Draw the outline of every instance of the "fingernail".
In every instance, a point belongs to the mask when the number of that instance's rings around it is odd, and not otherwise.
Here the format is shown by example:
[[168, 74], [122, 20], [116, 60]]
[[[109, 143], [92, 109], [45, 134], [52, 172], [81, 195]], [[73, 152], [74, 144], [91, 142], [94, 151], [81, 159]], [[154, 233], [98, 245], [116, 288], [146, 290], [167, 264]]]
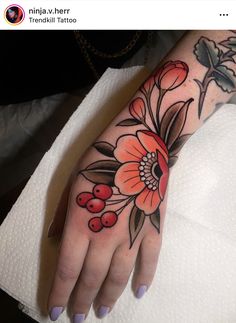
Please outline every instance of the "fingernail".
[[52, 321], [56, 321], [62, 312], [63, 311], [63, 307], [53, 307], [50, 312], [50, 318]]
[[140, 299], [145, 293], [147, 289], [147, 286], [145, 285], [141, 285], [137, 290], [135, 295], [136, 297], [136, 298]]
[[108, 313], [110, 309], [109, 307], [105, 306], [100, 306], [97, 313], [98, 317], [101, 318], [105, 317]]
[[73, 323], [82, 323], [83, 322], [85, 318], [85, 314], [75, 314], [73, 318]]

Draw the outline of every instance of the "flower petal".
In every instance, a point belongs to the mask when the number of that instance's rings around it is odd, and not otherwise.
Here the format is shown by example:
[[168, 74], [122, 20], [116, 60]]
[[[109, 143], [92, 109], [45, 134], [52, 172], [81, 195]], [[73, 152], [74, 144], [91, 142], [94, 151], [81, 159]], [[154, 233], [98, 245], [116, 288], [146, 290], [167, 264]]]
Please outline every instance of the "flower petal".
[[135, 162], [131, 162], [123, 164], [116, 173], [115, 178], [115, 184], [117, 188], [118, 188], [121, 194], [127, 195], [131, 196], [139, 193], [143, 190], [145, 186], [144, 182], [141, 181], [139, 173], [139, 163]]
[[160, 167], [163, 174], [165, 174], [169, 172], [168, 164], [167, 162], [160, 152], [157, 152], [158, 159], [158, 163]]
[[114, 155], [117, 160], [123, 163], [124, 162], [135, 161], [139, 162], [142, 158], [147, 153], [136, 136], [134, 135], [124, 135], [126, 136], [122, 136], [118, 139], [116, 147], [114, 151]]
[[142, 210], [143, 210], [146, 215], [152, 214], [158, 207], [161, 201], [158, 190], [154, 191], [150, 190], [147, 188], [145, 188], [136, 198], [135, 203], [138, 208]]
[[186, 78], [187, 75], [185, 71], [181, 68], [176, 67], [172, 69], [169, 69], [171, 70], [164, 72], [166, 73], [162, 75], [160, 82], [162, 89], [168, 90], [172, 90], [182, 84]]
[[161, 199], [163, 200], [165, 195], [166, 190], [168, 182], [169, 174], [167, 173], [163, 175], [162, 175], [159, 182], [159, 190]]
[[143, 146], [148, 152], [152, 152], [156, 153], [156, 151], [161, 152], [161, 153], [168, 162], [168, 151], [164, 143], [160, 137], [154, 133], [150, 131], [137, 131], [137, 135], [140, 142]]
[[159, 153], [157, 153], [158, 157], [158, 162], [162, 172], [162, 176], [160, 177], [159, 184], [159, 191], [161, 199], [163, 200], [165, 195], [166, 190], [168, 182], [169, 172], [168, 164], [167, 163], [163, 156]]

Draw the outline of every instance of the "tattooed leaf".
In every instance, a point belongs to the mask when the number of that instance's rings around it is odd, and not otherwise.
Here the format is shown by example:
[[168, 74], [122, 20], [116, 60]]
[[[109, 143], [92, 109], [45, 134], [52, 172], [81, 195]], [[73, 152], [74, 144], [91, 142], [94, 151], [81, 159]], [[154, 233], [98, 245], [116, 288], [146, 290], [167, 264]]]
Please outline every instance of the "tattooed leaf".
[[116, 126], [133, 126], [138, 125], [143, 123], [139, 120], [135, 119], [130, 118], [132, 119], [126, 119], [118, 123]]
[[160, 131], [160, 135], [163, 140], [165, 141], [167, 140], [170, 128], [175, 117], [185, 103], [184, 101], [178, 101], [170, 106], [169, 109], [167, 109], [161, 121]]
[[114, 186], [114, 179], [116, 172], [118, 169], [120, 165], [120, 163], [116, 161], [108, 160], [100, 160], [102, 161], [98, 161], [91, 164], [84, 170], [81, 173], [85, 178], [92, 182], [96, 184], [98, 183], [110, 185], [110, 186]]
[[176, 156], [171, 156], [168, 161], [168, 166], [170, 169], [173, 165], [174, 167], [174, 165], [177, 161], [178, 157]]
[[236, 55], [236, 52], [232, 50], [228, 50], [227, 52], [223, 53], [223, 54], [220, 59], [222, 65], [222, 62], [231, 61], [235, 63], [235, 59], [232, 57]]
[[193, 100], [193, 98], [190, 98], [187, 102], [182, 101], [176, 102], [167, 109], [162, 119], [161, 123], [160, 132], [161, 138], [163, 138], [169, 149], [177, 139], [180, 135], [183, 129], [186, 120], [188, 109], [190, 104]]
[[230, 93], [236, 90], [236, 75], [233, 70], [223, 65], [220, 65], [213, 71], [212, 76], [213, 76], [215, 81], [220, 88], [224, 91]]
[[145, 214], [140, 209], [135, 206], [134, 205], [130, 214], [129, 220], [129, 224], [130, 242], [130, 248], [131, 248], [141, 229], [144, 223], [145, 218]]
[[170, 148], [169, 151], [169, 155], [172, 156], [176, 155], [181, 149], [186, 142], [190, 137], [193, 134], [187, 134], [180, 136], [173, 144]]
[[101, 161], [97, 161], [89, 165], [86, 169], [87, 170], [94, 170], [101, 169], [115, 171], [119, 168], [120, 164], [118, 161], [106, 160], [99, 160]]
[[158, 233], [160, 233], [160, 213], [159, 208], [156, 212], [150, 215], [150, 220], [153, 225], [157, 230]]
[[231, 49], [232, 51], [236, 51], [236, 37], [229, 37], [228, 39], [221, 42], [219, 43], [222, 45], [227, 48]]
[[113, 152], [115, 147], [109, 143], [104, 141], [100, 141], [102, 142], [96, 142], [95, 141], [94, 146], [97, 150], [98, 151], [102, 154], [108, 157], [112, 157], [114, 156]]
[[210, 40], [209, 39], [205, 37], [201, 37], [198, 42], [195, 46], [194, 49], [194, 53], [196, 56], [198, 61], [203, 65], [209, 68], [212, 66], [217, 66], [217, 65], [219, 62], [219, 53], [220, 55], [219, 49], [216, 45], [214, 41]]

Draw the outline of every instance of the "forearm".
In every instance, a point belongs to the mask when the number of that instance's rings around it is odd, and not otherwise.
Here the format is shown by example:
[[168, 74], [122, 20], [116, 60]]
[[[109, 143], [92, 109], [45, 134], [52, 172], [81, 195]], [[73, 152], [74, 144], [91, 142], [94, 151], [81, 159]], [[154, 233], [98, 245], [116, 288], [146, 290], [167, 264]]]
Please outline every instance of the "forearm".
[[[236, 65], [233, 59], [236, 57], [236, 35], [230, 31], [193, 31], [187, 33], [179, 42], [175, 48], [168, 55], [161, 64], [162, 65], [169, 61], [181, 61], [187, 65], [188, 69], [187, 77], [182, 84], [177, 85], [178, 81], [175, 83], [176, 87], [166, 92], [162, 101], [160, 109], [160, 120], [173, 103], [180, 101], [186, 101], [193, 99], [189, 106], [186, 116], [186, 121], [182, 133], [194, 133], [213, 112], [217, 103], [226, 103], [235, 92], [236, 88], [236, 78], [235, 73], [236, 69]], [[157, 85], [156, 95], [153, 95], [152, 102], [152, 109], [156, 109], [156, 103], [160, 97], [161, 91]], [[221, 44], [231, 36], [231, 42], [235, 52]], [[165, 76], [159, 83], [160, 87], [166, 83]], [[158, 83], [158, 77], [155, 77], [156, 83]], [[166, 78], [169, 76], [166, 73]]]

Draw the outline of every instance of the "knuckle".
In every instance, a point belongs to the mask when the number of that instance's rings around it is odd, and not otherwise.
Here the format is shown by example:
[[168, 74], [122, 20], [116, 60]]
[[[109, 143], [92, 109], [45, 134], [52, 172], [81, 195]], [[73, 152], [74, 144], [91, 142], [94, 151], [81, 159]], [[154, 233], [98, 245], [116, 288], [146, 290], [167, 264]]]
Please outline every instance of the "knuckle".
[[65, 282], [78, 279], [77, 278], [77, 274], [74, 270], [69, 267], [65, 265], [59, 265], [56, 271], [57, 276], [58, 276], [61, 281]]
[[88, 271], [81, 277], [82, 283], [86, 288], [93, 289], [97, 289], [100, 285], [102, 274], [100, 271]]
[[119, 286], [123, 286], [127, 284], [128, 280], [129, 274], [124, 271], [116, 270], [112, 270], [109, 276], [109, 279], [112, 284]]
[[98, 288], [98, 281], [95, 279], [91, 277], [89, 278], [84, 278], [82, 281], [82, 285], [83, 283], [84, 287], [90, 290], [93, 290]]

